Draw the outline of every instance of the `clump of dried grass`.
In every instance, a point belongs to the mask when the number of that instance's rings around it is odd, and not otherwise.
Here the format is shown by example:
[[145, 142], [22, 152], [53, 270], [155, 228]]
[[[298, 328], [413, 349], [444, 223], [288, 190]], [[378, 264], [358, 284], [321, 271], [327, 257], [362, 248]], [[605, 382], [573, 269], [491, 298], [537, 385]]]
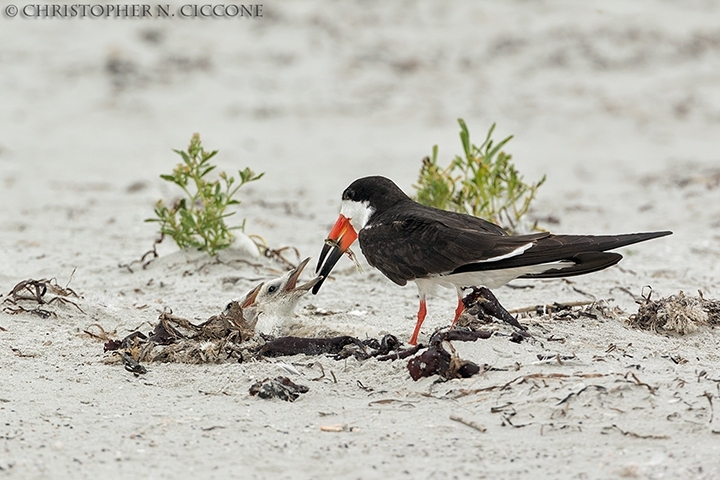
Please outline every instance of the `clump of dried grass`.
[[223, 312], [198, 325], [194, 324], [188, 320], [174, 315], [169, 311], [162, 312], [152, 332], [147, 335], [139, 331], [133, 332], [120, 341], [111, 339], [109, 334], [99, 325], [95, 324], [100, 330], [100, 334], [85, 330], [86, 333], [105, 342], [105, 351], [115, 351], [124, 362], [166, 362], [197, 364], [204, 363], [222, 363], [228, 361], [237, 361], [243, 359], [243, 350], [250, 347], [260, 348], [251, 342], [254, 332], [244, 319], [242, 309], [238, 302], [232, 301]]
[[675, 332], [681, 335], [692, 333], [704, 326], [720, 324], [720, 301], [711, 299], [705, 299], [700, 291], [700, 296], [686, 296], [681, 290], [679, 293], [654, 301], [650, 299], [651, 293], [640, 303], [637, 314], [631, 315], [627, 322], [633, 327], [658, 332]]

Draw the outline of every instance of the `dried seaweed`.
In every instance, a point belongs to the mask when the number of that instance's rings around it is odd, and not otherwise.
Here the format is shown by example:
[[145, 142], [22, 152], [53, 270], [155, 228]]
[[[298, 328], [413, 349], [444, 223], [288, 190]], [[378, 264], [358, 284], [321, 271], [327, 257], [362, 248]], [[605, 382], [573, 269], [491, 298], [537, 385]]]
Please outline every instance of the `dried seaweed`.
[[605, 377], [613, 374], [591, 373], [581, 374], [549, 373], [534, 373], [516, 377], [508, 382], [475, 389], [462, 389], [455, 392], [454, 398], [458, 398], [479, 393], [496, 390], [506, 390], [514, 384], [521, 384], [536, 379], [558, 379], [562, 380], [567, 379], [581, 378], [583, 379]]
[[[116, 334], [116, 331], [111, 332], [107, 332], [99, 323], [95, 323], [88, 326], [83, 332], [96, 339], [106, 342], [111, 341], [111, 335]], [[99, 329], [99, 333], [95, 333], [89, 330], [91, 327], [95, 327]]]
[[[130, 273], [134, 273], [132, 266], [136, 264], [141, 264], [141, 267], [144, 271], [148, 265], [155, 259], [158, 258], [157, 247], [165, 238], [165, 234], [161, 233], [159, 237], [154, 240], [153, 244], [152, 249], [146, 252], [141, 256], [139, 260], [135, 260], [125, 264], [118, 264], [118, 268], [126, 268]], [[152, 256], [149, 261], [144, 260], [150, 255]]]
[[[233, 300], [221, 314], [213, 316], [201, 324], [195, 324], [166, 310], [159, 315], [158, 321], [150, 332], [135, 331], [120, 340], [110, 338], [115, 332], [109, 333], [99, 324], [90, 325], [84, 332], [103, 343], [105, 352], [111, 351], [122, 356], [127, 355], [136, 362], [171, 362], [197, 364], [202, 363], [220, 363], [228, 361], [244, 362], [263, 358], [302, 354], [309, 355], [329, 355], [337, 360], [352, 357], [362, 360], [379, 356], [385, 359], [403, 358], [400, 351], [401, 344], [395, 336], [387, 335], [381, 339], [360, 340], [354, 337], [342, 336], [327, 338], [282, 337], [274, 338], [255, 333], [251, 325], [245, 321], [241, 305]], [[90, 330], [99, 328], [99, 332]]]
[[342, 336], [327, 338], [309, 338], [288, 336], [275, 339], [268, 342], [258, 351], [260, 355], [271, 357], [296, 355], [297, 354], [314, 355], [329, 354], [338, 356], [346, 345], [354, 345], [363, 346], [359, 340], [353, 337], [347, 336]]
[[571, 399], [579, 397], [581, 394], [589, 389], [593, 389], [602, 393], [607, 393], [607, 388], [601, 385], [587, 385], [582, 388], [576, 392], [571, 392], [564, 398], [555, 405], [558, 406], [566, 403], [570, 401]]
[[408, 363], [407, 367], [413, 380], [418, 380], [423, 377], [428, 377], [438, 374], [444, 379], [463, 378], [468, 378], [480, 371], [480, 368], [475, 364], [471, 362], [462, 360], [458, 356], [449, 354], [441, 345], [433, 346], [421, 354], [411, 359]]
[[403, 359], [407, 358], [417, 353], [420, 349], [424, 347], [421, 343], [417, 345], [404, 350], [399, 350], [393, 353], [390, 353], [376, 357], [377, 361], [383, 361]]
[[287, 377], [279, 376], [274, 379], [265, 378], [264, 380], [254, 383], [249, 390], [250, 395], [259, 397], [265, 399], [278, 398], [282, 400], [292, 402], [296, 400], [300, 395], [309, 391], [309, 387], [302, 385], [296, 384]]
[[376, 339], [371, 338], [364, 341], [363, 340], [363, 344], [372, 349], [376, 350], [376, 355], [386, 355], [393, 351], [397, 351], [401, 344], [395, 335], [387, 334], [379, 341]]
[[482, 323], [491, 323], [493, 317], [511, 325], [520, 330], [526, 330], [526, 328], [519, 323], [517, 319], [510, 314], [499, 302], [492, 292], [485, 287], [472, 287], [471, 292], [466, 295], [462, 300], [465, 310], [463, 315], [458, 323], [461, 326], [471, 326], [476, 320]]
[[601, 433], [606, 434], [613, 430], [616, 430], [625, 436], [628, 436], [640, 439], [657, 439], [661, 440], [671, 438], [667, 435], [646, 435], [640, 434], [633, 432], [624, 430], [619, 427], [615, 424], [608, 427], [604, 427]]
[[590, 318], [596, 320], [602, 318], [617, 318], [618, 314], [622, 312], [618, 307], [610, 308], [606, 302], [602, 300], [591, 302], [582, 308], [576, 309], [568, 307], [553, 314], [552, 318], [555, 320], [575, 320], [583, 318]]
[[[2, 303], [12, 304], [14, 306], [4, 306], [3, 311], [10, 314], [29, 313], [45, 318], [52, 316], [57, 317], [55, 312], [41, 308], [40, 305], [50, 305], [54, 303], [69, 304], [78, 309], [81, 313], [85, 313], [79, 305], [66, 297], [72, 296], [79, 298], [78, 294], [72, 289], [67, 286], [61, 287], [57, 282], [57, 278], [35, 280], [33, 279], [23, 280], [14, 286]], [[29, 309], [18, 303], [28, 301], [36, 302], [38, 306], [33, 309]], [[48, 292], [56, 296], [49, 298], [45, 298]]]
[[642, 386], [648, 389], [649, 392], [653, 395], [657, 394], [656, 393], [657, 388], [653, 387], [646, 383], [641, 381], [636, 375], [634, 372], [629, 372], [624, 375], [624, 378], [627, 380], [633, 379], [631, 380], [638, 386]]
[[[452, 329], [450, 330], [442, 331], [437, 334], [440, 339], [447, 341], [475, 341], [479, 339], [489, 339], [493, 334], [493, 332], [485, 330], [479, 330], [473, 331]], [[433, 339], [431, 337], [431, 344], [433, 343]]]
[[258, 351], [258, 355], [270, 357], [288, 356], [300, 354], [311, 355], [330, 355], [337, 360], [353, 357], [359, 360], [364, 360], [376, 357], [380, 360], [387, 360], [402, 358], [400, 350], [401, 345], [396, 336], [386, 335], [380, 340], [371, 338], [362, 341], [354, 337], [342, 336], [325, 338], [281, 337], [267, 341]]
[[195, 364], [200, 363], [219, 363], [232, 359], [242, 359], [240, 344], [253, 336], [252, 329], [245, 324], [241, 306], [236, 302], [231, 302], [221, 314], [210, 317], [207, 321], [197, 325], [184, 318], [174, 315], [169, 309], [161, 313], [155, 326], [147, 335], [139, 331], [135, 331], [120, 340], [113, 339], [99, 324], [90, 325], [100, 329], [99, 335], [86, 329], [86, 333], [104, 342], [104, 351], [113, 351], [120, 355], [129, 370], [135, 372], [140, 371], [136, 365], [129, 365], [128, 357], [138, 364], [141, 362], [171, 362]]
[[28, 313], [39, 316], [41, 318], [46, 319], [52, 317], [50, 316], [57, 318], [57, 314], [55, 312], [43, 309], [39, 307], [32, 309], [28, 309], [19, 305], [15, 307], [8, 307], [10, 306], [3, 307], [3, 311], [7, 313], [12, 315], [16, 315], [22, 313]]
[[526, 313], [534, 312], [538, 315], [552, 314], [561, 311], [570, 309], [571, 307], [592, 305], [595, 301], [577, 301], [573, 302], [565, 302], [563, 303], [555, 302], [548, 304], [537, 305], [519, 308], [507, 311], [511, 314]]
[[[244, 362], [263, 358], [296, 355], [328, 355], [337, 360], [353, 357], [361, 361], [376, 357], [379, 361], [402, 359], [416, 354], [420, 347], [403, 350], [401, 342], [394, 335], [386, 335], [380, 339], [371, 338], [363, 340], [350, 336], [341, 336], [326, 338], [285, 337], [275, 338], [255, 333], [252, 324], [245, 321], [242, 305], [232, 301], [221, 314], [213, 316], [201, 324], [196, 324], [186, 319], [175, 315], [170, 310], [162, 311], [151, 332], [134, 331], [121, 340], [110, 338], [116, 332], [108, 333], [100, 324], [93, 324], [85, 330], [87, 334], [103, 342], [104, 351], [114, 352], [122, 358], [128, 370], [137, 373], [142, 369], [127, 359], [139, 364], [152, 362], [203, 363], [220, 363], [228, 361]], [[408, 368], [414, 379], [437, 374], [446, 379], [472, 376], [481, 370], [475, 363], [459, 359], [450, 341], [472, 341], [489, 338], [493, 333], [486, 330], [471, 331], [464, 329], [440, 331], [433, 336], [427, 351], [409, 361]]]
[[295, 253], [296, 258], [299, 260], [301, 258], [298, 248], [291, 246], [287, 246], [274, 249], [269, 247], [264, 239], [258, 235], [251, 234], [249, 237], [255, 244], [262, 255], [267, 258], [277, 260], [293, 269], [297, 267], [297, 263], [294, 263], [285, 258], [283, 254], [284, 251], [289, 250]]
[[720, 301], [711, 299], [705, 299], [699, 291], [700, 296], [687, 296], [682, 292], [655, 301], [651, 300], [652, 290], [650, 290], [647, 295], [643, 295], [643, 299], [640, 303], [637, 314], [631, 315], [628, 320], [628, 324], [635, 328], [657, 332], [675, 332], [681, 335], [688, 334], [696, 331], [703, 326], [716, 325], [720, 324]]
[[[416, 381], [423, 377], [428, 377], [436, 374], [446, 380], [457, 378], [468, 378], [480, 372], [480, 367], [472, 362], [460, 359], [449, 340], [470, 341], [489, 338], [488, 331], [475, 332], [451, 330], [437, 332], [431, 337], [430, 345], [426, 351], [408, 361], [407, 367], [412, 378]], [[445, 350], [445, 344], [449, 347], [451, 352]]]
[[[100, 341], [104, 342], [104, 352], [112, 351], [116, 351], [122, 347], [122, 342], [117, 340], [112, 340], [111, 335], [116, 335], [116, 331], [110, 332], [108, 333], [100, 324], [96, 323], [87, 327], [84, 331], [84, 333]], [[90, 331], [90, 327], [95, 327], [99, 329], [99, 333], [97, 333]]]
[[147, 373], [147, 369], [132, 357], [132, 356], [125, 352], [120, 352], [120, 355], [123, 361], [126, 370], [132, 373], [139, 374], [143, 374]]

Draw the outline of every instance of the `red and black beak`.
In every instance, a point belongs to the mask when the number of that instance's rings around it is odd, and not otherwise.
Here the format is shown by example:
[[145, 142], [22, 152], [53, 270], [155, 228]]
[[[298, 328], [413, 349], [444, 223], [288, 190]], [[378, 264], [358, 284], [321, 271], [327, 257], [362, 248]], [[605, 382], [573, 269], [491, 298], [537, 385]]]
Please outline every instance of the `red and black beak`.
[[[321, 277], [320, 281], [313, 286], [312, 293], [317, 294], [323, 282], [328, 276], [340, 258], [357, 238], [357, 233], [352, 226], [348, 218], [340, 214], [335, 224], [331, 230], [326, 240], [321, 252], [316, 269], [316, 273]], [[327, 258], [327, 261], [323, 261]]]

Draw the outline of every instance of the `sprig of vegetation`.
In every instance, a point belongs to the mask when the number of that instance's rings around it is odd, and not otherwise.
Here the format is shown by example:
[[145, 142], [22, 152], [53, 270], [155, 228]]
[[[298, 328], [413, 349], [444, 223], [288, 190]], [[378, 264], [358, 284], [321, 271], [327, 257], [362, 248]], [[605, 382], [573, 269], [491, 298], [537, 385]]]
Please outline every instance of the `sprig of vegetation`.
[[458, 119], [461, 128], [460, 136], [464, 151], [464, 157], [456, 156], [447, 168], [442, 169], [437, 163], [438, 145], [433, 146], [432, 157], [424, 157], [418, 182], [415, 186], [417, 193], [416, 200], [422, 204], [442, 209], [465, 213], [484, 218], [500, 225], [511, 233], [517, 232], [522, 225], [520, 220], [527, 212], [539, 188], [545, 181], [545, 175], [535, 184], [524, 183], [523, 178], [512, 163], [510, 155], [501, 150], [513, 136], [508, 137], [496, 144], [491, 139], [495, 124], [491, 126], [484, 142], [479, 147], [471, 143], [468, 129], [463, 119]]
[[156, 218], [145, 219], [149, 222], [158, 222], [160, 226], [160, 233], [172, 237], [180, 248], [196, 248], [214, 255], [220, 250], [229, 247], [235, 238], [231, 231], [237, 229], [244, 230], [245, 220], [238, 226], [228, 227], [224, 220], [236, 212], [225, 212], [230, 205], [239, 205], [240, 201], [233, 197], [244, 184], [260, 179], [265, 173], [255, 174], [249, 167], [239, 171], [239, 181], [223, 172], [218, 173], [219, 180], [210, 181], [206, 176], [217, 167], [209, 162], [219, 151], [215, 150], [210, 152], [204, 151], [199, 134], [194, 134], [186, 151], [173, 150], [182, 157], [182, 163], [178, 164], [171, 175], [162, 174], [161, 178], [180, 187], [186, 196], [169, 207], [162, 200], [158, 201], [154, 210]]

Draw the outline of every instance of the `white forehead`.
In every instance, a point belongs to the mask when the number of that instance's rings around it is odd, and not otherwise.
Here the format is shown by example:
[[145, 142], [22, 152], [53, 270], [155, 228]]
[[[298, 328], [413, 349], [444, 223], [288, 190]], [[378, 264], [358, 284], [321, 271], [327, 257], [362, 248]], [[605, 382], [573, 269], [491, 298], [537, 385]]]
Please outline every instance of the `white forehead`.
[[367, 223], [375, 210], [370, 206], [368, 201], [359, 202], [348, 200], [342, 200], [340, 213], [344, 216], [349, 219], [351, 224], [357, 233], [367, 224]]
[[[282, 278], [278, 278], [267, 282], [262, 286], [256, 301], [277, 295], [284, 283]], [[272, 286], [272, 293], [270, 290]]]

